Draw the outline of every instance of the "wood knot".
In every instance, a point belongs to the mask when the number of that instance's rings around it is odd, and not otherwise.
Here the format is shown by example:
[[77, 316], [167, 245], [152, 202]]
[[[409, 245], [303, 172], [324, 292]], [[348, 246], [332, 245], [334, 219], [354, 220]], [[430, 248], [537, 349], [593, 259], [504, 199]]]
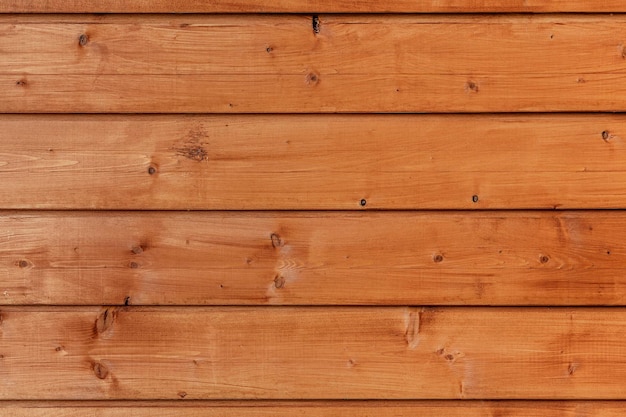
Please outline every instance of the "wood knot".
[[466, 90], [469, 91], [476, 93], [480, 92], [479, 91], [479, 87], [477, 83], [471, 80], [466, 83]]
[[539, 261], [540, 259], [540, 263], [544, 264], [548, 262], [549, 262], [550, 258], [548, 256], [544, 255], [541, 255]]
[[209, 136], [205, 127], [201, 124], [191, 127], [179, 146], [171, 148], [177, 155], [184, 157], [193, 161], [199, 162], [208, 161], [209, 159], [209, 155], [205, 146], [208, 144], [207, 140]]
[[105, 379], [108, 375], [109, 371], [107, 366], [99, 362], [95, 362], [93, 365], [93, 371], [97, 378], [101, 379]]
[[107, 308], [99, 314], [95, 322], [95, 330], [97, 334], [101, 334], [109, 329], [113, 326], [117, 313], [113, 308]]
[[184, 391], [181, 391], [176, 394], [179, 396], [179, 397], [184, 399], [187, 395], [188, 394]]
[[306, 84], [310, 86], [314, 86], [318, 84], [320, 81], [319, 75], [318, 74], [314, 72], [311, 72], [306, 76], [305, 80]]
[[281, 289], [284, 287], [285, 283], [285, 279], [284, 277], [280, 275], [276, 275], [274, 279], [274, 284], [275, 288], [280, 289]]
[[79, 37], [78, 42], [81, 47], [85, 47], [89, 42], [89, 36], [85, 34], [81, 34]]
[[611, 137], [610, 132], [606, 130], [604, 131], [602, 131], [601, 134], [602, 139], [606, 142], [608, 142]]
[[421, 312], [415, 308], [411, 308], [409, 312], [408, 321], [404, 336], [408, 346], [411, 350], [417, 347], [419, 343], [419, 338], [420, 324]]
[[272, 246], [275, 248], [278, 248], [284, 246], [284, 243], [280, 236], [276, 233], [272, 233], [270, 237], [271, 239]]
[[188, 141], [180, 147], [174, 149], [177, 155], [182, 156], [193, 161], [199, 162], [208, 161], [209, 159], [208, 152], [204, 146], [207, 143], [203, 142], [199, 142], [196, 138]]
[[23, 87], [24, 87], [28, 84], [27, 83], [26, 79], [21, 79], [15, 82], [16, 86]]
[[433, 257], [433, 261], [436, 263], [439, 263], [443, 261], [444, 259], [442, 255], [441, 254], [437, 254]]
[[24, 269], [29, 267], [30, 265], [31, 267], [31, 263], [27, 260], [22, 259], [15, 263], [20, 269]]
[[148, 168], [148, 174], [151, 175], [155, 175], [158, 171], [156, 166], [154, 165], [150, 165]]
[[137, 262], [131, 261], [129, 264], [129, 268], [134, 269], [135, 269], [139, 268], [139, 264]]
[[143, 247], [141, 246], [134, 246], [132, 249], [132, 253], [137, 254], [141, 254], [143, 251]]

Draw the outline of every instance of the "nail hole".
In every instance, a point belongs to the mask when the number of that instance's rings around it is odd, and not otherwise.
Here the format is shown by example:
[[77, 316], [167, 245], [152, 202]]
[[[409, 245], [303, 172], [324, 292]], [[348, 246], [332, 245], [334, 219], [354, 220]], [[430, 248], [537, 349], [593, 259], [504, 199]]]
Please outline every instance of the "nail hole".
[[156, 174], [157, 171], [155, 167], [154, 166], [150, 166], [148, 169], [148, 171], [149, 175], [153, 175]]
[[472, 197], [472, 201], [475, 203], [476, 203], [480, 200], [479, 199], [478, 195], [473, 195]]
[[540, 262], [543, 264], [547, 263], [549, 261], [549, 257], [545, 255], [542, 255], [540, 258]]
[[606, 131], [602, 131], [601, 136], [602, 134], [602, 138], [604, 141], [608, 141], [610, 137], [610, 136], [609, 132], [605, 130]]
[[443, 256], [440, 254], [438, 254], [434, 256], [433, 259], [434, 262], [439, 263], [443, 261]]
[[360, 205], [362, 206], [366, 206], [367, 202], [365, 199], [361, 199], [360, 201]]

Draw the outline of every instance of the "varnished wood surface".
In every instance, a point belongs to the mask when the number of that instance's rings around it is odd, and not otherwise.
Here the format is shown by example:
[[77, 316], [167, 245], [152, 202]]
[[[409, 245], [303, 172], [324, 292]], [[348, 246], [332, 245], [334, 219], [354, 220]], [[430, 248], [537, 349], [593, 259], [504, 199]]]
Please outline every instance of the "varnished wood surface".
[[247, 401], [130, 401], [66, 402], [62, 401], [50, 402], [40, 401], [0, 402], [0, 412], [8, 413], [13, 417], [83, 417], [87, 415], [97, 417], [242, 417], [292, 417], [298, 415], [304, 415], [314, 417], [368, 417], [374, 415], [384, 417], [481, 417], [503, 415], [511, 417], [622, 417], [626, 406], [620, 401], [453, 401], [446, 401]]
[[404, 416], [616, 417], [624, 414], [626, 330], [625, 290], [626, 179], [624, 151], [626, 58], [626, 7], [622, 1], [554, 0], [363, 0], [153, 0], [4, 0], [0, 6], [0, 417], [137, 417]]
[[252, 12], [275, 13], [361, 13], [373, 12], [382, 13], [388, 12], [397, 13], [479, 13], [514, 12], [625, 12], [626, 7], [621, 0], [457, 0], [388, 0], [384, 1], [368, 0], [356, 2], [348, 0], [311, 0], [307, 1], [293, 0], [215, 0], [211, 1], [195, 0], [155, 0], [148, 2], [141, 0], [48, 0], [44, 2], [36, 0], [5, 0], [0, 5], [0, 12], [5, 13], [248, 13]]
[[0, 192], [0, 208], [21, 209], [217, 209], [221, 210], [314, 209], [415, 209], [626, 208], [626, 118], [622, 115], [565, 115], [219, 115], [195, 116], [77, 115], [5, 115], [0, 118], [0, 172], [3, 182]]
[[380, 213], [310, 212], [301, 213], [279, 212], [150, 213], [98, 212], [17, 212], [0, 215], [0, 304], [116, 305], [348, 305], [623, 305], [626, 301], [626, 246], [622, 237], [626, 234], [626, 214], [622, 212], [484, 212], [466, 213], [444, 212], [384, 212]]
[[625, 111], [626, 105], [622, 87], [626, 72], [623, 26], [626, 22], [622, 15], [463, 16], [461, 15], [318, 15], [197, 15], [183, 16], [125, 15], [121, 16], [9, 15], [0, 17], [0, 50], [4, 50], [0, 71], [0, 112], [8, 113], [255, 113], [502, 112]]
[[619, 399], [624, 398], [626, 309], [618, 308], [522, 308], [318, 307], [108, 308], [26, 308], [2, 307], [1, 337], [0, 398], [5, 399], [435, 399]]

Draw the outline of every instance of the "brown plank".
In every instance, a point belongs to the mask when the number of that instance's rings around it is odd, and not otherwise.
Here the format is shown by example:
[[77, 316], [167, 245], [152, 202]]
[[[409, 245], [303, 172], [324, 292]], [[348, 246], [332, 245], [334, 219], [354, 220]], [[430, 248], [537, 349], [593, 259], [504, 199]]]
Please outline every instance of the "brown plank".
[[388, 305], [624, 305], [626, 301], [626, 246], [622, 237], [626, 234], [626, 212], [506, 212], [447, 213], [443, 212], [349, 213], [327, 212], [306, 213], [268, 212], [234, 213], [99, 213], [21, 212], [0, 216], [0, 304], [98, 305], [102, 304], [133, 305], [216, 305], [237, 304], [334, 305], [341, 304]]
[[626, 118], [621, 115], [330, 115], [114, 116], [94, 115], [4, 115], [0, 117], [0, 172], [3, 182], [0, 192], [0, 208], [79, 209], [402, 209], [601, 208], [626, 208]]
[[5, 113], [390, 113], [572, 112], [626, 112], [626, 91], [621, 86], [626, 84], [626, 74], [544, 75], [475, 76], [470, 74], [450, 75], [400, 75], [396, 76], [334, 75], [319, 76], [313, 73], [298, 75], [40, 75], [16, 76], [0, 75], [0, 112]]
[[172, 13], [240, 13], [260, 12], [319, 13], [385, 12], [406, 13], [411, 12], [428, 13], [521, 12], [626, 12], [626, 7], [621, 0], [475, 0], [388, 0], [384, 1], [370, 0], [353, 1], [349, 0], [230, 0], [153, 0], [149, 2], [141, 0], [4, 0], [0, 5], [0, 12], [7, 13]]
[[8, 401], [0, 402], [0, 412], [4, 411], [14, 417], [83, 417], [87, 415], [97, 417], [151, 417], [157, 415], [161, 417], [291, 417], [299, 415], [314, 417], [365, 417], [374, 415], [382, 417], [478, 417], [504, 415], [511, 417], [622, 417], [626, 409], [624, 403], [617, 401], [476, 401], [469, 400], [459, 401], [283, 401], [248, 401], [223, 402], [219, 401], [179, 401], [141, 402], [137, 401], [119, 402], [111, 401], [89, 402], [14, 402]]
[[7, 113], [20, 112], [86, 113], [109, 112], [191, 113], [396, 112], [510, 112], [556, 111], [626, 111], [626, 100], [621, 87], [626, 76], [624, 37], [626, 18], [621, 15], [501, 16], [411, 16], [320, 15], [313, 26], [312, 16], [205, 15], [181, 16], [50, 16], [16, 17], [11, 15], [0, 18], [0, 50], [4, 51], [0, 71], [0, 111]]
[[94, 308], [2, 308], [0, 392], [1, 399], [444, 399], [624, 399], [626, 310], [621, 308], [572, 309], [520, 308], [391, 308], [273, 307], [156, 308]]
[[550, 15], [546, 16], [396, 15], [319, 15], [316, 22], [318, 34], [313, 31], [312, 16], [290, 15], [170, 15], [156, 16], [118, 15], [108, 16], [22, 15], [16, 16], [0, 16], [0, 49], [4, 52], [0, 74], [21, 76], [31, 74], [114, 75], [118, 74], [155, 75], [303, 75], [314, 72], [322, 78], [328, 75], [437, 75], [472, 74], [479, 76], [514, 74], [539, 75], [581, 75], [587, 73], [625, 73], [624, 50], [626, 17], [622, 15]]

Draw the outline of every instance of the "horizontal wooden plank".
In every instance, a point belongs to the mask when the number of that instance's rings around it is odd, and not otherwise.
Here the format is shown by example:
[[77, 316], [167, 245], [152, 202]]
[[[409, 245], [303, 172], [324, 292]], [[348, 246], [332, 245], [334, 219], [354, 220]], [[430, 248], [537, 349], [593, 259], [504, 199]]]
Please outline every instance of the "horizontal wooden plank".
[[315, 32], [312, 17], [299, 15], [191, 15], [139, 16], [135, 15], [91, 16], [20, 15], [16, 16], [0, 16], [0, 49], [4, 52], [0, 74], [7, 75], [194, 75], [298, 75], [304, 77], [311, 71], [320, 76], [320, 84], [328, 75], [453, 75], [472, 74], [479, 76], [515, 74], [546, 76], [613, 73], [625, 73], [624, 51], [626, 15], [584, 15], [513, 16], [429, 15], [317, 15]]
[[253, 12], [322, 13], [385, 12], [406, 13], [410, 12], [425, 13], [441, 13], [460, 12], [464, 13], [485, 12], [490, 13], [499, 12], [626, 12], [626, 5], [620, 0], [487, 0], [388, 0], [384, 1], [364, 0], [357, 2], [349, 0], [216, 0], [209, 1], [201, 0], [153, 0], [149, 2], [141, 0], [4, 0], [0, 5], [0, 12], [5, 13], [248, 13]]
[[337, 305], [347, 304], [380, 305], [624, 305], [626, 301], [626, 243], [626, 212], [555, 212], [460, 213], [432, 212], [356, 213], [320, 212], [311, 213], [261, 212], [239, 213], [157, 213], [85, 212], [5, 213], [0, 219], [0, 304], [98, 305], [102, 304], [135, 305], [167, 304], [217, 305], [236, 304]]
[[21, 209], [263, 209], [403, 209], [626, 208], [626, 117], [620, 115], [270, 115], [174, 116], [86, 115], [1, 115], [0, 120], [0, 174], [4, 180], [0, 192], [0, 208]]
[[0, 50], [4, 51], [0, 72], [0, 112], [8, 113], [138, 113], [176, 113], [453, 112], [626, 111], [626, 99], [621, 87], [626, 76], [625, 17], [604, 15], [514, 16], [329, 15], [313, 16], [286, 15], [100, 16], [42, 16], [24, 17], [11, 15], [0, 18]]
[[304, 415], [312, 417], [366, 417], [374, 415], [382, 417], [482, 417], [496, 415], [505, 415], [511, 417], [622, 417], [626, 409], [624, 403], [617, 401], [476, 401], [469, 400], [459, 401], [311, 401], [254, 401], [248, 400], [227, 402], [215, 401], [178, 401], [142, 402], [138, 401], [118, 402], [113, 401], [88, 402], [10, 402], [0, 402], [0, 410], [9, 413], [13, 417], [83, 417], [87, 415], [95, 417], [149, 417], [157, 415], [161, 417], [292, 417], [298, 415]]
[[453, 399], [622, 399], [626, 396], [624, 357], [625, 350], [626, 310], [621, 308], [462, 308], [308, 307], [118, 308], [6, 308], [1, 309], [0, 342], [0, 398], [7, 399]]

